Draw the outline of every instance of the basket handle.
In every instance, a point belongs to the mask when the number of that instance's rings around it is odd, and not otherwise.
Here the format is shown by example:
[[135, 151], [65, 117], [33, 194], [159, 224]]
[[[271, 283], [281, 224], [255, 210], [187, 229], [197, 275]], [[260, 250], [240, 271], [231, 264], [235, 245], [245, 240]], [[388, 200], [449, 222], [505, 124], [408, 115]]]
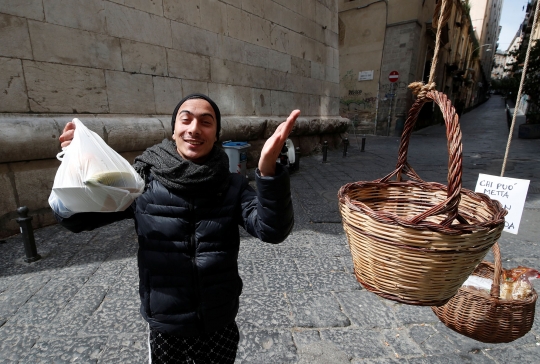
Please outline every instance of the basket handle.
[[447, 140], [447, 146], [449, 153], [447, 199], [444, 201], [410, 220], [413, 223], [417, 223], [431, 216], [447, 213], [448, 217], [441, 223], [444, 226], [449, 226], [455, 218], [462, 220], [458, 215], [458, 208], [459, 206], [462, 181], [462, 154], [461, 131], [459, 125], [459, 118], [454, 108], [446, 95], [435, 90], [427, 92], [426, 97], [417, 99], [410, 109], [406, 120], [401, 138], [396, 168], [393, 172], [378, 181], [385, 182], [397, 174], [398, 181], [401, 181], [401, 174], [404, 173], [412, 179], [420, 182], [424, 182], [408, 163], [407, 158], [408, 149], [411, 135], [415, 124], [423, 105], [427, 102], [432, 100], [439, 106], [445, 120]]
[[499, 299], [500, 295], [500, 286], [502, 267], [500, 249], [498, 242], [496, 242], [492, 247], [494, 258], [494, 262], [495, 264], [493, 281], [490, 293], [491, 297]]

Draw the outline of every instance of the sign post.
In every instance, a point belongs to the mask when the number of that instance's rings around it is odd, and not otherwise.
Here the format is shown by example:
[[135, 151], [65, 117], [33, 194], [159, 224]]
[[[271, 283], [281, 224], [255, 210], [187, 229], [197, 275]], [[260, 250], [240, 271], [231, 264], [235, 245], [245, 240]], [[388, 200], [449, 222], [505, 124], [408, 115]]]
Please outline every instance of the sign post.
[[391, 71], [388, 78], [391, 83], [393, 83], [397, 82], [399, 78], [399, 74], [398, 71]]
[[392, 107], [392, 103], [394, 95], [393, 93], [394, 83], [398, 81], [399, 77], [399, 73], [396, 71], [391, 71], [388, 78], [391, 83], [390, 98], [389, 105], [389, 109], [387, 125], [387, 136], [391, 135], [390, 134], [391, 115]]

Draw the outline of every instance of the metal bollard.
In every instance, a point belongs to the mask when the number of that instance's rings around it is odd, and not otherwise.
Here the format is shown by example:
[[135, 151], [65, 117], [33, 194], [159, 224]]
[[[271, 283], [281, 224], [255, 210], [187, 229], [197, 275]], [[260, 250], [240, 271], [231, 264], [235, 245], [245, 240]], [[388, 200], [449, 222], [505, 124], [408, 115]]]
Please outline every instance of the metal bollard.
[[288, 150], [287, 146], [285, 145], [283, 145], [281, 152], [279, 156], [280, 164], [282, 164], [284, 166], [289, 167]]
[[323, 163], [326, 163], [327, 161], [328, 146], [328, 142], [326, 141], [325, 140], [322, 147], [323, 159]]
[[300, 158], [301, 154], [300, 151], [300, 147], [296, 147], [295, 150], [295, 155], [294, 170], [297, 171], [299, 170]]
[[362, 139], [361, 150], [361, 152], [364, 152], [366, 139], [364, 136]]
[[349, 143], [348, 137], [347, 139], [346, 137], [343, 141], [343, 157], [346, 157], [347, 155], [347, 151]]
[[19, 223], [23, 240], [26, 257], [25, 260], [28, 263], [34, 262], [42, 258], [37, 252], [32, 225], [31, 224], [32, 217], [28, 217], [29, 209], [25, 206], [17, 208], [17, 213], [21, 216], [15, 220]]

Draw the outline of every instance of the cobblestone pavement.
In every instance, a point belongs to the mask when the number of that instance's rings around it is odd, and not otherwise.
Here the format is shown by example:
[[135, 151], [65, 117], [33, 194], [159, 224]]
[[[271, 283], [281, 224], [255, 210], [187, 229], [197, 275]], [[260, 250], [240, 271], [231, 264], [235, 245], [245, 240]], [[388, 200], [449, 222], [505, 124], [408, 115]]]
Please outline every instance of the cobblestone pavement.
[[[360, 138], [352, 136], [348, 156], [344, 159], [340, 150], [330, 151], [327, 163], [322, 163], [322, 155], [301, 158], [300, 170], [291, 176], [296, 222], [294, 231], [284, 243], [276, 246], [267, 245], [243, 234], [239, 264], [245, 285], [237, 321], [242, 334], [236, 363], [538, 363], [540, 356], [540, 320], [536, 318], [532, 331], [512, 343], [495, 345], [481, 343], [459, 335], [443, 326], [429, 308], [403, 305], [382, 299], [362, 289], [354, 278], [351, 258], [340, 222], [336, 195], [339, 188], [347, 182], [380, 178], [392, 170], [397, 158], [398, 138], [367, 136], [365, 153], [359, 150]], [[90, 232], [73, 234], [56, 225], [35, 231], [38, 250], [44, 259], [31, 264], [24, 263], [22, 243], [18, 235], [8, 239], [0, 247], [0, 363], [70, 362], [143, 363], [147, 361], [147, 328], [138, 312], [136, 240], [132, 221], [125, 221]], [[515, 137], [512, 142], [506, 176], [532, 180], [519, 235], [503, 234], [501, 248], [505, 267], [524, 265], [540, 268], [539, 230], [540, 226], [540, 145], [537, 140], [522, 140]], [[479, 173], [500, 174], [508, 130], [501, 98], [493, 98], [462, 118], [464, 186], [473, 190]], [[409, 162], [424, 180], [445, 182], [447, 161], [444, 127], [437, 125], [416, 132], [411, 141]]]

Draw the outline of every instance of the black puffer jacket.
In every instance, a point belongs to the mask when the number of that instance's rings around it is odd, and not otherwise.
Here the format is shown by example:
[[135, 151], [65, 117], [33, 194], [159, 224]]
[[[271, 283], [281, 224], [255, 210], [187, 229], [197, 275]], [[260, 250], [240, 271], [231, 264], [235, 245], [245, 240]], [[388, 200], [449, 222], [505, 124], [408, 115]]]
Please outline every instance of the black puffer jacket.
[[117, 213], [80, 213], [66, 219], [56, 218], [67, 228], [75, 232], [92, 229], [125, 218], [134, 217], [139, 241], [138, 259], [140, 282], [141, 313], [150, 326], [157, 331], [190, 336], [214, 331], [234, 321], [238, 308], [239, 296], [242, 290], [242, 282], [238, 273], [237, 261], [240, 241], [238, 225], [242, 226], [252, 235], [270, 243], [279, 243], [287, 237], [293, 227], [293, 212], [290, 194], [289, 176], [286, 170], [278, 166], [275, 177], [256, 177], [257, 193], [248, 185], [247, 180], [239, 175], [231, 174], [228, 191], [220, 194], [209, 190], [207, 195], [199, 197], [172, 193], [156, 180], [152, 179], [144, 193], [126, 211]]

